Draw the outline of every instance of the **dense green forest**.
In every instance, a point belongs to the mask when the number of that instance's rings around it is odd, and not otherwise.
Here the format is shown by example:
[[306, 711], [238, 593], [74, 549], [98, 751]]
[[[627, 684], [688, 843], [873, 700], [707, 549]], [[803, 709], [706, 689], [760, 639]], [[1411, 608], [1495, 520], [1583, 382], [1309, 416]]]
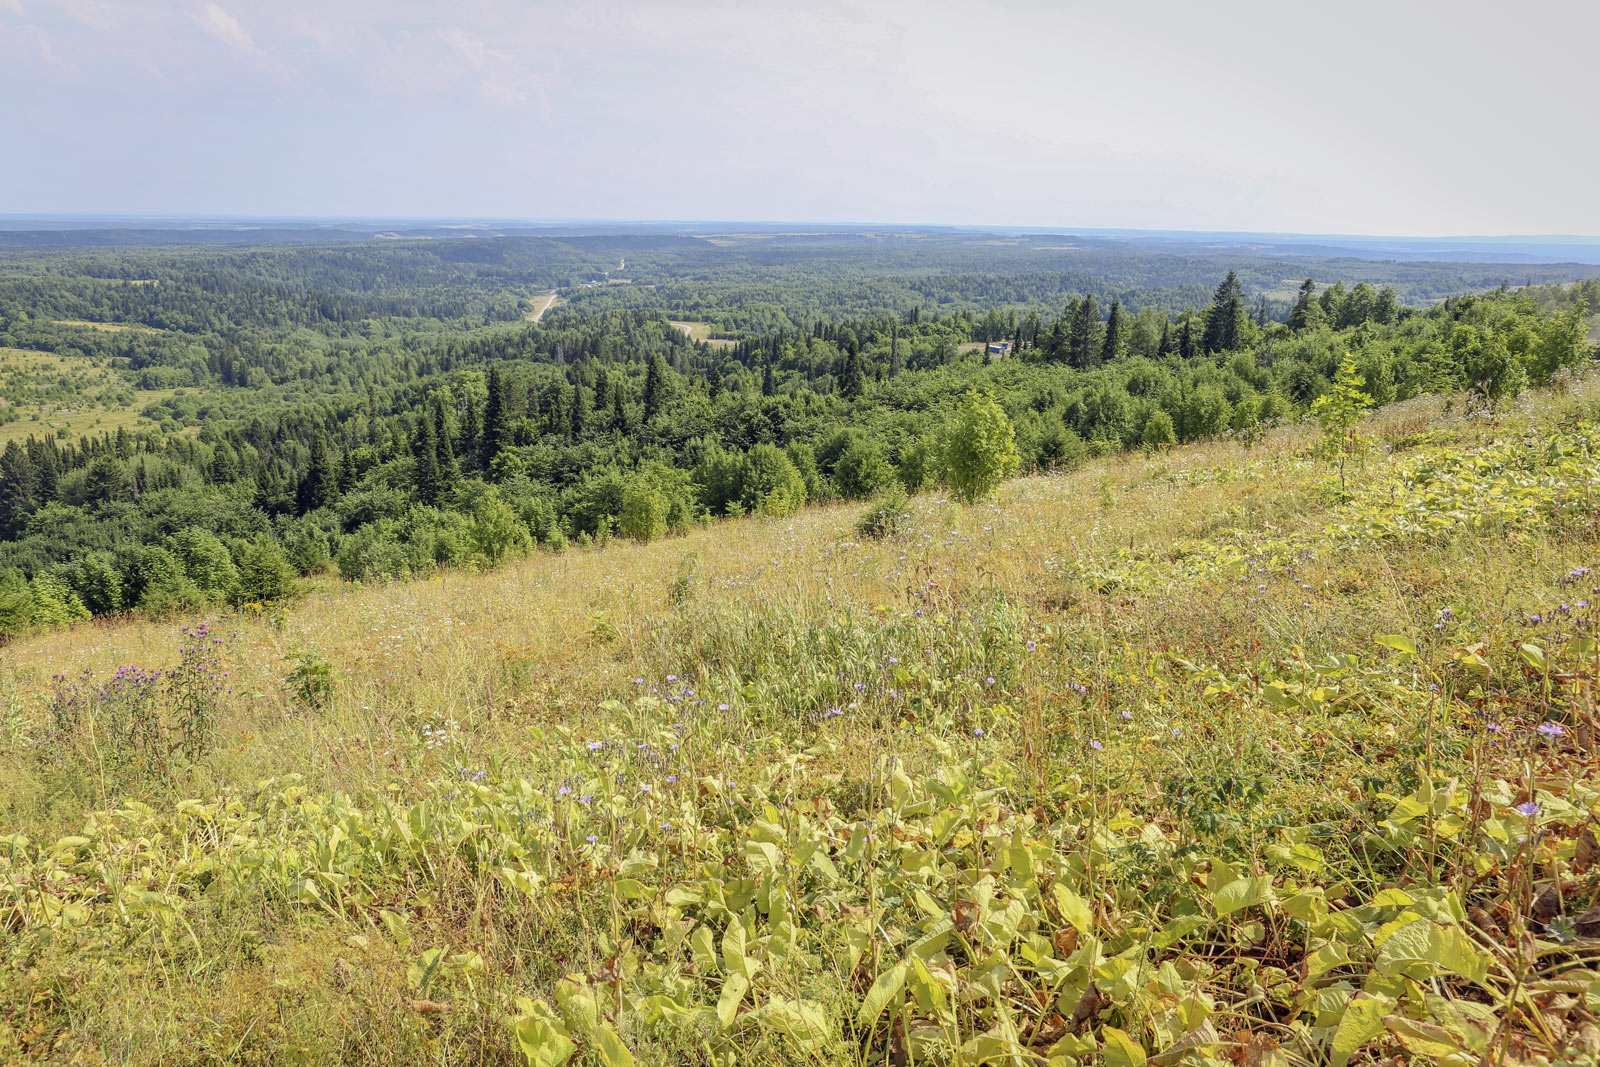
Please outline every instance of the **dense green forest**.
[[1586, 312], [1600, 303], [1600, 280], [1570, 266], [1523, 268], [1514, 289], [1499, 266], [1168, 256], [1071, 245], [1061, 238], [844, 240], [826, 236], [717, 243], [690, 237], [520, 238], [304, 247], [107, 249], [12, 253], [0, 258], [0, 343], [17, 365], [0, 378], [0, 631], [11, 634], [94, 615], [270, 600], [291, 593], [298, 577], [330, 571], [355, 580], [387, 579], [621, 534], [644, 539], [746, 510], [782, 515], [808, 502], [928, 488], [946, 476], [942, 429], [971, 390], [996, 398], [1014, 427], [1021, 469], [1069, 469], [1086, 456], [1240, 433], [1305, 416], [1349, 355], [1372, 403], [1464, 390], [1488, 408], [1593, 358]]

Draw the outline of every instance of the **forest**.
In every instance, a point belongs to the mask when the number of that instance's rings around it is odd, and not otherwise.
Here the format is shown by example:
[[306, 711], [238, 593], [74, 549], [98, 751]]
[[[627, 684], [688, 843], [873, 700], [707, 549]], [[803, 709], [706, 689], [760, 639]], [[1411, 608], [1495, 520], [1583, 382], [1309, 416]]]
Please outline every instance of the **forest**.
[[788, 515], [806, 503], [916, 492], [950, 480], [943, 433], [970, 395], [994, 398], [1014, 431], [1017, 472], [1069, 471], [1089, 457], [1230, 435], [1251, 441], [1271, 427], [1308, 417], [1348, 359], [1368, 404], [1462, 392], [1488, 412], [1594, 358], [1587, 310], [1600, 304], [1600, 279], [1574, 265], [1519, 267], [1515, 281], [1499, 266], [1154, 254], [1066, 238], [767, 237], [742, 241], [645, 235], [288, 246], [64, 249], [0, 255], [0, 345], [20, 368], [0, 378], [0, 632], [12, 636], [93, 616], [164, 613], [290, 597], [306, 577], [327, 573], [363, 583], [494, 564], [532, 550], [625, 537], [646, 541], [742, 512]]

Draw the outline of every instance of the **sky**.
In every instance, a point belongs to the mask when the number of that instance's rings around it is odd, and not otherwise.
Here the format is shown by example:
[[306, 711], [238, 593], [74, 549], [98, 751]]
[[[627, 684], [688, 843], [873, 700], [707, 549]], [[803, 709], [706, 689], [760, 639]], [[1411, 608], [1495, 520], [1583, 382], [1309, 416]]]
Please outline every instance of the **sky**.
[[1600, 136], [1595, 135], [1593, 44], [1600, 36], [1597, 0], [1364, 0], [1322, 5], [1263, 0], [847, 0], [568, 0], [0, 0], [0, 212], [471, 218], [687, 219], [1140, 228], [1379, 234], [1600, 234]]

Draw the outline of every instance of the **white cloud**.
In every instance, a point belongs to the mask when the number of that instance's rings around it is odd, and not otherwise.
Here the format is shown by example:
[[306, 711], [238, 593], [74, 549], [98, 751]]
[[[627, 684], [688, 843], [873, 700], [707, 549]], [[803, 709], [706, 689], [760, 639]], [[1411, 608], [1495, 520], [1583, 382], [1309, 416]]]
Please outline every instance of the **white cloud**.
[[259, 50], [250, 36], [245, 30], [236, 17], [214, 2], [207, 2], [197, 16], [197, 20], [203, 29], [221, 42], [249, 54], [259, 54]]

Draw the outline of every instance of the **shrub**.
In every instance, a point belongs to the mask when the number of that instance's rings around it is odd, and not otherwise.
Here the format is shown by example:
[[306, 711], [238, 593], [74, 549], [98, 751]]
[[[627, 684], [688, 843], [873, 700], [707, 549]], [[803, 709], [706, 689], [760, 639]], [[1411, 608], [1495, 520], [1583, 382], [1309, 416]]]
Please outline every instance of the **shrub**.
[[884, 456], [882, 450], [875, 442], [857, 439], [841, 454], [834, 469], [834, 480], [841, 494], [847, 498], [866, 498], [882, 490], [896, 479], [896, 472]]
[[266, 602], [291, 595], [294, 583], [294, 570], [280, 546], [272, 539], [262, 539], [246, 545], [240, 554], [238, 566], [238, 598], [243, 601]]
[[621, 511], [618, 520], [619, 533], [645, 544], [663, 537], [667, 532], [668, 503], [664, 495], [646, 482], [637, 481], [624, 488]]
[[989, 395], [969, 389], [951, 427], [944, 453], [946, 478], [957, 497], [970, 503], [991, 493], [1005, 477], [1014, 471], [1020, 459], [1011, 422], [999, 404]]
[[909, 499], [903, 487], [897, 483], [892, 485], [879, 501], [863, 513], [855, 527], [858, 537], [869, 540], [883, 540], [899, 535], [909, 518], [907, 510]]

